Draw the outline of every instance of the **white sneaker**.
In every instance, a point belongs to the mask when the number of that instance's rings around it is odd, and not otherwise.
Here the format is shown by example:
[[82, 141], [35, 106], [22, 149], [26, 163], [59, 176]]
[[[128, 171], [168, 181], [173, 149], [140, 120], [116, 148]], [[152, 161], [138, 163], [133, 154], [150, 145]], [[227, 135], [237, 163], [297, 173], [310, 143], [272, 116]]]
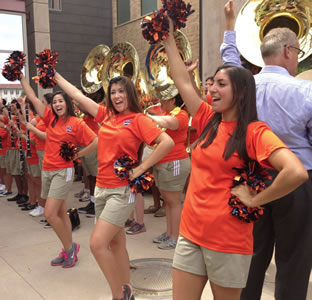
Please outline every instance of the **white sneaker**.
[[32, 216], [34, 217], [41, 216], [44, 214], [44, 209], [43, 207], [39, 205], [40, 206], [38, 206], [28, 214]]
[[1, 190], [0, 191], [0, 197], [8, 196], [6, 194], [8, 191], [5, 189]]
[[85, 190], [83, 189], [79, 192], [74, 194], [74, 197], [79, 198], [83, 197], [82, 196], [85, 192]]
[[90, 192], [85, 191], [81, 197], [80, 197], [79, 201], [81, 202], [85, 202], [90, 201]]
[[0, 191], [2, 191], [6, 190], [6, 186], [2, 184], [0, 184]]

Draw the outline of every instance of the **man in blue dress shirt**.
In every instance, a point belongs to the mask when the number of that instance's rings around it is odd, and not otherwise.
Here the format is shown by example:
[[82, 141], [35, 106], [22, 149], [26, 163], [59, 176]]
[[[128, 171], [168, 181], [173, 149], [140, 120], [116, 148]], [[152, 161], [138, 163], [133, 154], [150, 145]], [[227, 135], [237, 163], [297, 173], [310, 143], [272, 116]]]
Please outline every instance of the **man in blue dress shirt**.
[[[297, 37], [289, 28], [274, 28], [262, 39], [261, 52], [265, 66], [255, 77], [257, 92], [257, 110], [259, 120], [266, 122], [272, 129], [298, 157], [308, 171], [310, 179], [291, 194], [265, 205], [265, 214], [260, 220], [254, 224], [254, 252], [246, 288], [242, 291], [241, 300], [260, 300], [266, 271], [271, 261], [275, 246], [276, 277], [275, 282], [275, 299], [282, 300], [306, 300], [312, 262], [312, 82], [298, 79], [294, 77], [297, 72], [298, 56], [302, 55]], [[234, 28], [235, 18], [232, 0], [225, 5], [226, 28], [224, 35], [224, 42], [221, 47], [221, 55], [224, 63], [242, 65], [236, 45], [236, 38]]]

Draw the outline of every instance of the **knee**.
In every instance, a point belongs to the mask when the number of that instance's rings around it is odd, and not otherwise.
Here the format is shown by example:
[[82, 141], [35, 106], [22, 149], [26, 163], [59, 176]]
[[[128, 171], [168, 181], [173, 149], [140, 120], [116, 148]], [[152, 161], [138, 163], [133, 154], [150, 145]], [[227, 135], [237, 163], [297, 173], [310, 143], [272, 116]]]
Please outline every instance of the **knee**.
[[94, 256], [97, 256], [97, 254], [103, 252], [101, 251], [105, 250], [105, 246], [101, 240], [97, 238], [95, 234], [92, 234], [90, 240], [89, 244], [90, 248], [91, 251]]

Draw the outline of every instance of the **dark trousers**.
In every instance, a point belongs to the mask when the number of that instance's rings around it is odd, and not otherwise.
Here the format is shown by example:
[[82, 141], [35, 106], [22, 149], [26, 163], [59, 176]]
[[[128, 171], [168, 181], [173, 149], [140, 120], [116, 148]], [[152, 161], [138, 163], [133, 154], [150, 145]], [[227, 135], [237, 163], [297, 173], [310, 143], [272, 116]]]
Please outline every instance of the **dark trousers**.
[[[312, 171], [309, 171], [309, 180], [298, 188], [295, 191], [284, 197], [266, 205], [264, 214], [259, 221], [254, 224], [254, 252], [251, 264], [246, 288], [242, 290], [241, 300], [260, 300], [266, 271], [271, 261], [274, 248], [275, 246], [275, 261], [276, 265], [275, 290], [275, 300], [305, 300], [306, 298], [312, 263]], [[273, 178], [277, 175], [276, 171], [272, 172]]]

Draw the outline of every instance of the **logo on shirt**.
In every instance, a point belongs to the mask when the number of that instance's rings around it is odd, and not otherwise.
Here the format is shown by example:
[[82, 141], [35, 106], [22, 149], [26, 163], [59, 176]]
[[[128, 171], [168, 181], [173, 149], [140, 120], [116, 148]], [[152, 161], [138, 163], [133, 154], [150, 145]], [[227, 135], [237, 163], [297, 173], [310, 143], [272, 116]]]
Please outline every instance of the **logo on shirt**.
[[69, 133], [73, 132], [72, 131], [72, 126], [67, 126], [66, 128], [66, 132]]
[[131, 122], [131, 120], [125, 120], [123, 124], [124, 126], [128, 126]]

